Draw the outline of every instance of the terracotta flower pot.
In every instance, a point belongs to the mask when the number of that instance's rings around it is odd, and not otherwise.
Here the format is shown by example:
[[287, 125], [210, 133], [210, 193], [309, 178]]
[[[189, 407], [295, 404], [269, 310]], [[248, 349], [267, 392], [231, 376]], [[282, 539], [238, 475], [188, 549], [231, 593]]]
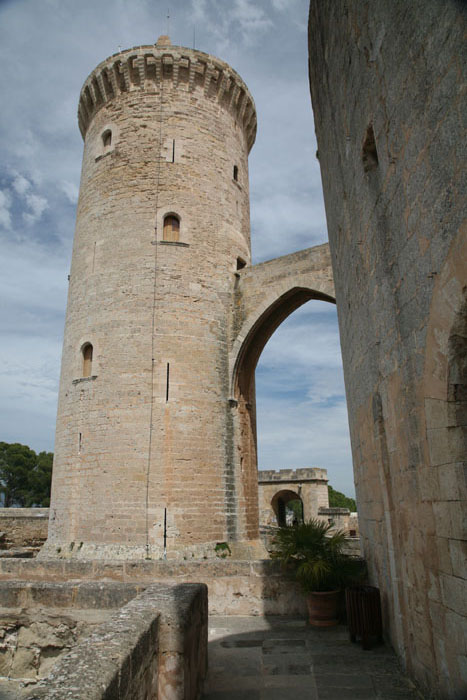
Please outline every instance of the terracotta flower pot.
[[308, 594], [307, 601], [309, 616], [309, 623], [314, 626], [333, 626], [338, 624], [338, 609], [340, 590], [326, 592], [315, 592]]

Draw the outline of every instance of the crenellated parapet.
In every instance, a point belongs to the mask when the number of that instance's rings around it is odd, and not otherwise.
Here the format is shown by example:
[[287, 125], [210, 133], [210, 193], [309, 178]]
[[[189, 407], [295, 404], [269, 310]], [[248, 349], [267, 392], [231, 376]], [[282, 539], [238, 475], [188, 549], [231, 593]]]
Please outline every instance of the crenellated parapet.
[[249, 151], [254, 144], [257, 126], [256, 111], [253, 99], [242, 79], [228, 64], [210, 55], [193, 49], [171, 46], [169, 40], [161, 38], [157, 44], [140, 46], [117, 53], [100, 63], [87, 78], [81, 91], [78, 110], [78, 121], [80, 130], [84, 140], [89, 125], [95, 114], [107, 103], [124, 93], [143, 91], [154, 94], [160, 92], [167, 82], [172, 89], [186, 90], [190, 92], [202, 91], [207, 99], [216, 100], [221, 106], [232, 114], [236, 122], [244, 128]]
[[328, 479], [326, 469], [318, 468], [299, 468], [297, 469], [263, 470], [258, 470], [258, 482], [261, 484], [265, 484], [281, 482], [309, 482], [322, 481], [327, 483]]

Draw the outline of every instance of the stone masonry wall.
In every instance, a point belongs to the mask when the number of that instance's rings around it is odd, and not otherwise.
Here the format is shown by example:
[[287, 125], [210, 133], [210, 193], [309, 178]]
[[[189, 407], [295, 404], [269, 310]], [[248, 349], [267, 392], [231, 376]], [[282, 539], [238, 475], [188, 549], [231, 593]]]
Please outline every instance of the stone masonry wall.
[[303, 515], [305, 520], [316, 518], [321, 507], [327, 507], [329, 503], [327, 481], [327, 470], [318, 468], [299, 468], [301, 469], [262, 470], [258, 472], [260, 526], [278, 526], [276, 498], [282, 497], [285, 502], [295, 495], [303, 502]]
[[238, 481], [240, 502], [247, 512], [250, 535], [257, 530], [259, 518], [258, 509], [258, 490], [255, 387], [254, 374], [257, 362], [268, 339], [284, 319], [302, 304], [311, 299], [320, 299], [334, 303], [334, 289], [328, 244], [324, 244], [242, 269], [236, 273], [236, 281], [233, 293], [233, 301], [230, 321], [232, 342], [229, 354], [229, 392], [233, 439], [231, 459], [236, 473], [240, 475]]
[[23, 580], [34, 582], [98, 581], [104, 583], [111, 581], [143, 586], [156, 582], [173, 584], [196, 581], [207, 585], [209, 593], [209, 612], [216, 615], [303, 615], [306, 610], [306, 602], [297, 585], [285, 576], [279, 565], [269, 560], [236, 560], [232, 557], [197, 561], [189, 557], [181, 561], [102, 561], [98, 560], [88, 561], [67, 558], [47, 560], [27, 559], [0, 560], [0, 582]]
[[373, 582], [381, 588], [386, 630], [404, 663], [429, 692], [440, 698], [455, 697], [467, 686], [467, 592], [465, 551], [467, 383], [465, 362], [467, 337], [466, 264], [467, 259], [465, 164], [466, 160], [465, 111], [467, 6], [463, 2], [430, 0], [340, 0], [330, 3], [310, 1], [309, 36], [310, 81], [336, 291], [361, 534]]
[[40, 548], [47, 538], [49, 512], [49, 508], [0, 508], [0, 549], [9, 549], [21, 547], [27, 547]]
[[[226, 541], [265, 553], [259, 541], [254, 367], [267, 339], [285, 317], [312, 297], [335, 302], [328, 245], [323, 245], [251, 267], [250, 249], [248, 155], [257, 134], [254, 102], [240, 76], [220, 59], [188, 48], [172, 46], [168, 37], [161, 37], [155, 46], [140, 46], [120, 52], [102, 62], [85, 81], [79, 101], [79, 126], [84, 139], [83, 164], [73, 251], [61, 373], [48, 541], [40, 557], [70, 556], [82, 558], [171, 558], [215, 556], [216, 543]], [[163, 230], [167, 216], [178, 217], [179, 232], [168, 237]]]
[[[237, 259], [250, 263], [248, 154], [256, 135], [255, 105], [243, 81], [227, 64], [201, 52], [171, 45], [165, 38], [156, 45], [132, 48], [102, 62], [85, 82], [79, 105], [80, 125], [85, 141], [62, 361], [49, 534], [44, 553], [52, 557], [73, 543], [76, 556], [139, 557], [162, 555], [166, 517], [168, 557], [185, 550], [204, 556], [217, 542], [246, 536], [245, 511], [239, 504], [233, 463], [225, 458], [231, 433], [228, 399], [228, 331]], [[180, 221], [179, 241], [163, 240], [164, 215], [176, 214]], [[92, 370], [89, 377], [83, 376], [83, 349], [88, 342], [93, 346]], [[111, 144], [104, 142], [110, 132]]]
[[[54, 665], [52, 672], [23, 697], [27, 700], [74, 698], [72, 700], [109, 700], [117, 697], [122, 700], [198, 700], [207, 668], [207, 588], [199, 584], [166, 585], [153, 584], [113, 614], [111, 618], [95, 628]], [[105, 593], [106, 585], [100, 585]]]

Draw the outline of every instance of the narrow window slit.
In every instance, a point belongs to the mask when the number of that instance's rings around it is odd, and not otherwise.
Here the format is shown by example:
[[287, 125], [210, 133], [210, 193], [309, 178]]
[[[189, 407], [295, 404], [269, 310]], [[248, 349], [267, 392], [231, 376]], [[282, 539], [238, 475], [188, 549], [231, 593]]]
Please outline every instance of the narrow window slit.
[[172, 157], [172, 163], [175, 163], [175, 140], [173, 140]]
[[238, 181], [238, 167], [239, 166], [235, 165], [233, 167], [233, 177], [234, 181]]
[[377, 168], [378, 164], [378, 157], [374, 132], [372, 124], [370, 124], [367, 129], [362, 148], [362, 159], [364, 171], [369, 172]]
[[82, 440], [82, 434], [83, 433], [79, 432], [78, 441], [78, 454], [82, 453], [81, 452]]
[[170, 370], [170, 365], [171, 364], [167, 363], [166, 376], [166, 402], [168, 402], [169, 398], [169, 390]]

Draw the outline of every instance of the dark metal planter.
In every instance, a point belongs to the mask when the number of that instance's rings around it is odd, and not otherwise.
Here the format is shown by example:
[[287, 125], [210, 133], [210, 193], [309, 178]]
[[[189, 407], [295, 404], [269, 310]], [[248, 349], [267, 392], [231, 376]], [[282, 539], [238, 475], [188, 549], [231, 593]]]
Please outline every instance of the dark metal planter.
[[362, 645], [363, 649], [370, 649], [372, 639], [382, 643], [382, 623], [380, 593], [378, 588], [372, 586], [362, 585], [350, 587], [346, 589], [346, 600], [347, 618], [351, 642], [356, 642], [359, 636], [362, 641]]

